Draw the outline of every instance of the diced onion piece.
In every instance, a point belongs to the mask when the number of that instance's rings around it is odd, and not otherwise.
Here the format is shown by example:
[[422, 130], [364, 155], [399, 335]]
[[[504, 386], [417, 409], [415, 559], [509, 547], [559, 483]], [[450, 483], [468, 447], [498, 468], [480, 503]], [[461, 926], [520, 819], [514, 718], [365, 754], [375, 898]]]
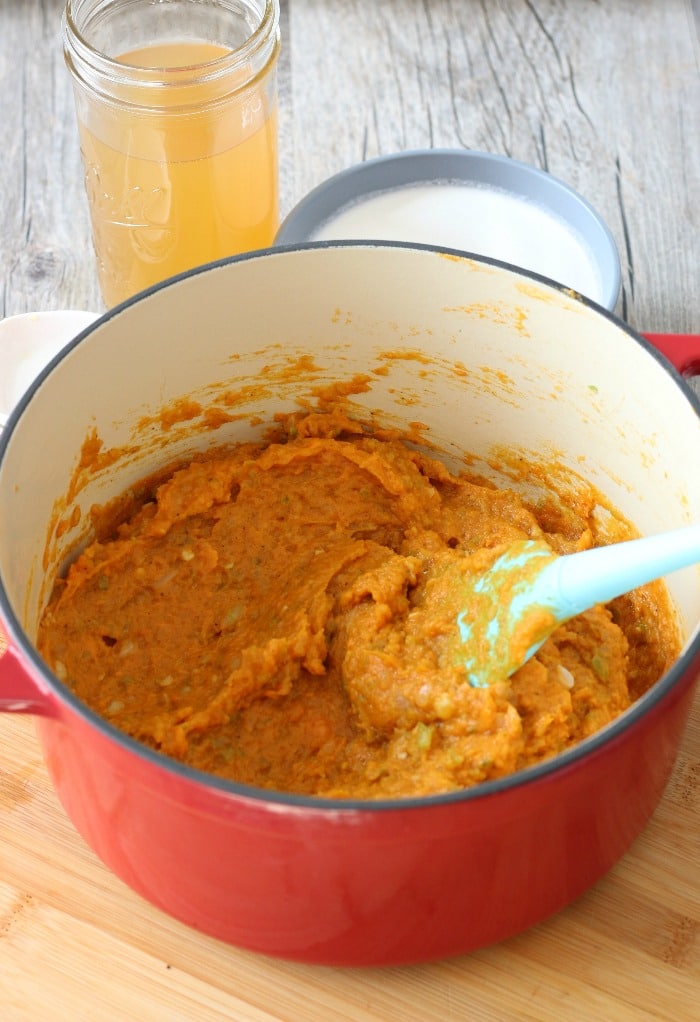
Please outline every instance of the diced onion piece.
[[558, 668], [559, 679], [564, 686], [568, 689], [572, 689], [575, 683], [575, 679], [572, 673], [567, 668], [560, 664], [559, 663]]

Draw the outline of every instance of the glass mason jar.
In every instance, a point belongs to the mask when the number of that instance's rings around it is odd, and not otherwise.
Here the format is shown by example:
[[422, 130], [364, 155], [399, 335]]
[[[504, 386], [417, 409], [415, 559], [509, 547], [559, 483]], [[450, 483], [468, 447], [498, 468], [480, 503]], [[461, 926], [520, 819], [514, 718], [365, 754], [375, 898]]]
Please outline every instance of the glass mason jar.
[[67, 0], [63, 18], [64, 57], [72, 76], [85, 179], [100, 286], [108, 307], [167, 277], [221, 257], [268, 246], [274, 238], [279, 222], [276, 64], [279, 51], [279, 0]]

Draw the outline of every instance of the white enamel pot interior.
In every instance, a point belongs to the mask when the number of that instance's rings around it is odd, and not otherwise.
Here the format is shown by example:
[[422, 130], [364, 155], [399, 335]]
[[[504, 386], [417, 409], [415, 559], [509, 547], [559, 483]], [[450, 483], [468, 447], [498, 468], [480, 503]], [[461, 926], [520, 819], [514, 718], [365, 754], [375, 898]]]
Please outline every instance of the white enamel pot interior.
[[[277, 413], [292, 410], [324, 386], [362, 375], [367, 389], [351, 398], [355, 413], [396, 427], [421, 422], [424, 437], [455, 467], [468, 463], [502, 484], [533, 492], [534, 483], [498, 469], [506, 452], [550, 463], [559, 482], [583, 476], [644, 535], [700, 521], [700, 417], [697, 399], [660, 354], [611, 315], [557, 286], [502, 265], [415, 246], [331, 243], [255, 253], [188, 273], [106, 314], [62, 351], [20, 402], [0, 440], [0, 614], [7, 647], [0, 651], [0, 709], [37, 713], [40, 739], [59, 795], [76, 825], [112, 869], [161, 907], [226, 940], [306, 960], [345, 962], [409, 961], [464, 950], [506, 935], [559, 908], [593, 881], [624, 851], [651, 813], [671, 768], [700, 662], [700, 568], [686, 569], [667, 579], [686, 642], [679, 663], [627, 720], [555, 763], [477, 793], [390, 807], [325, 807], [212, 781], [137, 746], [86, 711], [42, 665], [31, 644], [56, 570], [87, 535], [92, 505], [101, 505], [156, 468], [194, 449], [260, 435]], [[414, 839], [432, 806], [419, 862], [424, 890], [439, 890], [440, 876], [481, 854], [468, 837], [483, 807], [505, 806], [499, 827], [524, 816], [524, 790], [540, 792], [532, 803], [532, 846], [543, 861], [528, 864], [527, 882], [540, 899], [496, 920], [483, 911], [469, 912], [451, 892], [446, 909], [428, 905], [429, 921], [409, 929], [381, 901], [351, 892], [389, 881], [371, 875], [376, 857], [365, 846], [354, 867], [345, 861], [362, 831], [357, 821], [411, 814], [411, 828], [401, 824], [402, 860], [391, 865], [396, 889]], [[254, 842], [255, 870], [237, 891], [229, 868], [222, 893], [206, 902], [170, 855], [148, 869], [145, 842], [127, 837], [148, 824], [130, 825], [128, 809], [141, 787], [158, 797], [160, 828], [188, 825], [187, 813], [197, 806], [197, 827], [214, 844], [221, 836], [216, 827], [232, 828], [227, 861], [247, 855], [236, 812], [266, 835], [264, 848]], [[583, 771], [609, 749], [618, 748], [683, 693], [683, 715], [662, 739], [663, 761], [632, 824], [617, 833], [615, 821], [629, 794], [633, 755], [627, 753], [619, 789], [601, 793], [600, 771], [588, 793]], [[579, 856], [574, 836], [584, 818], [563, 821], [563, 801], [602, 813], [596, 847]], [[85, 776], [71, 786], [71, 760], [98, 731], [102, 742], [85, 774], [103, 758], [102, 788]], [[553, 866], [543, 835], [549, 798], [558, 800], [550, 819], [566, 829], [567, 868]], [[332, 907], [312, 935], [296, 922], [305, 911], [324, 917], [324, 898]], [[178, 904], [156, 889], [171, 868]], [[308, 869], [309, 834], [313, 835], [324, 869]], [[349, 908], [341, 912], [330, 885], [342, 885]], [[500, 839], [496, 829], [479, 839], [484, 850]], [[517, 859], [503, 855], [503, 869], [518, 870]], [[305, 879], [289, 880], [297, 861]], [[118, 804], [120, 839], [112, 834]], [[276, 880], [285, 859], [283, 893]], [[273, 840], [293, 842], [280, 853]], [[346, 863], [333, 873], [333, 855]]]

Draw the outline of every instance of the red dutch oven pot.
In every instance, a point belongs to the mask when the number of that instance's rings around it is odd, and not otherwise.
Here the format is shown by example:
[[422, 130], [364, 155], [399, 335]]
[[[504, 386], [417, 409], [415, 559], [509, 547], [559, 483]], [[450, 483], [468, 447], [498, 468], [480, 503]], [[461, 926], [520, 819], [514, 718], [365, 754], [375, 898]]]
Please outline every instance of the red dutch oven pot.
[[554, 913], [594, 884], [627, 849], [653, 813], [674, 765], [700, 667], [700, 570], [690, 568], [667, 579], [685, 638], [682, 654], [663, 679], [611, 726], [557, 759], [478, 788], [436, 797], [378, 802], [340, 802], [282, 795], [229, 783], [182, 766], [137, 744], [90, 711], [45, 667], [32, 642], [55, 573], [89, 532], [89, 513], [156, 467], [199, 447], [257, 436], [277, 411], [288, 410], [325, 384], [363, 374], [368, 389], [354, 398], [356, 412], [399, 427], [418, 420], [453, 468], [468, 451], [473, 465], [502, 485], [522, 485], [498, 468], [498, 451], [518, 451], [560, 467], [562, 479], [583, 476], [644, 534], [700, 521], [700, 404], [679, 373], [700, 364], [700, 340], [658, 339], [668, 358], [610, 314], [556, 285], [495, 262], [412, 246], [332, 243], [257, 253], [205, 267], [153, 289], [100, 318], [58, 355], [18, 405], [0, 442], [0, 710], [35, 714], [39, 741], [57, 794], [78, 831], [109, 868], [149, 901], [188, 925], [235, 945], [307, 962], [353, 965], [415, 962], [462, 953], [512, 935]]

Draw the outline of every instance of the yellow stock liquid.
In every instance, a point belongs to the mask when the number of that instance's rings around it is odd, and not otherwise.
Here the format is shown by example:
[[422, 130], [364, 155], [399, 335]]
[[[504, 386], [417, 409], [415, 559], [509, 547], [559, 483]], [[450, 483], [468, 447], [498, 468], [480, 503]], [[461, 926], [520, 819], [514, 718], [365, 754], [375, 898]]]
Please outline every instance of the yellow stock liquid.
[[[230, 80], [224, 97], [221, 85], [184, 85], [159, 97], [160, 109], [143, 110], [129, 104], [131, 86], [123, 86], [123, 101], [109, 104], [89, 98], [79, 109], [78, 120], [99, 281], [105, 303], [108, 307], [167, 277], [218, 258], [267, 246], [272, 242], [278, 226], [277, 133], [275, 92], [269, 88], [267, 71], [232, 95]], [[148, 47], [124, 54], [119, 62], [151, 68], [183, 69], [208, 62], [228, 53], [227, 49], [207, 44], [184, 43]], [[191, 105], [196, 87], [196, 107]]]

